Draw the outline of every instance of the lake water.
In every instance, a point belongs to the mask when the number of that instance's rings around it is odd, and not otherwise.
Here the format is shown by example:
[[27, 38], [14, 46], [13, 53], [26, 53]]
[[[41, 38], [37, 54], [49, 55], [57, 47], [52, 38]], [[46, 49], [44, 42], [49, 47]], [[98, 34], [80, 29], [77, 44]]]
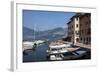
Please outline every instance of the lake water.
[[[47, 43], [41, 45], [36, 48], [34, 49], [36, 50], [26, 50], [27, 55], [23, 54], [23, 62], [26, 62], [24, 63], [29, 62], [37, 62], [48, 61], [47, 56], [47, 52], [45, 51], [49, 48]], [[81, 59], [90, 59], [91, 57], [91, 50], [89, 54], [88, 52], [84, 57], [79, 58], [78, 60]], [[84, 48], [83, 49], [84, 51]]]
[[[47, 61], [46, 55], [47, 56], [46, 50], [49, 48], [47, 43], [46, 43], [42, 45], [41, 45], [34, 50], [35, 51], [31, 50], [27, 50], [26, 53], [27, 51], [27, 55], [24, 55], [23, 53], [23, 62], [36, 62], [43, 61]], [[49, 38], [49, 43], [56, 40], [60, 40], [61, 38], [61, 36], [56, 36], [55, 38], [49, 37], [48, 40]], [[29, 39], [26, 41], [34, 41], [31, 39], [29, 40]], [[37, 40], [38, 40], [38, 39], [37, 38]]]
[[25, 51], [27, 52], [27, 55], [24, 55], [23, 53], [23, 62], [34, 62], [43, 61], [47, 61], [46, 55], [47, 56], [46, 50], [48, 49], [48, 45], [47, 44], [43, 44], [43, 45], [38, 46], [40, 47], [35, 48], [35, 50], [29, 50]]

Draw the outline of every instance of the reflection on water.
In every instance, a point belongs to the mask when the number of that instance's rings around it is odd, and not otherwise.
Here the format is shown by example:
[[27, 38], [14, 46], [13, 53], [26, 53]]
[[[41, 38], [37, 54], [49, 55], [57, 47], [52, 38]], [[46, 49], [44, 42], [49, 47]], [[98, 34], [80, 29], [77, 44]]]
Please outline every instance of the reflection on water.
[[23, 62], [33, 62], [42, 61], [46, 61], [47, 60], [46, 57], [46, 50], [48, 49], [48, 45], [46, 44], [42, 44], [44, 45], [41, 45], [34, 50], [29, 50], [25, 51], [29, 54], [26, 55], [23, 55]]
[[[41, 61], [39, 62], [44, 61], [48, 61], [47, 56], [46, 50], [49, 48], [48, 45], [50, 43], [45, 43], [35, 48], [35, 50], [30, 49], [32, 50], [28, 50], [24, 51], [28, 54], [23, 54], [23, 62], [37, 62]], [[79, 57], [79, 58], [75, 58], [75, 59], [76, 60], [89, 59], [91, 59], [91, 50], [86, 48], [82, 48], [78, 49], [81, 50], [82, 52], [82, 50], [87, 52], [81, 57], [80, 57], [81, 55], [81, 54], [78, 56], [74, 56], [76, 55], [74, 50], [73, 54], [74, 53], [73, 57]], [[67, 57], [70, 56], [69, 57], [72, 55], [67, 55], [69, 54], [67, 52], [65, 58], [69, 58]], [[68, 60], [74, 60], [74, 59], [70, 59]], [[78, 51], [78, 50], [76, 51], [77, 53]], [[67, 59], [66, 59], [66, 60], [67, 60]]]

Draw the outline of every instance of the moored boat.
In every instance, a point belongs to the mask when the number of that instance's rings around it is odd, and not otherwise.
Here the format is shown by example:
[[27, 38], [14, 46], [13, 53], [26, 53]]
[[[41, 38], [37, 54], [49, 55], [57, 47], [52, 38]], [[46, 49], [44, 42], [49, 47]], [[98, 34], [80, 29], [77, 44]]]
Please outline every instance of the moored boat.
[[23, 51], [26, 50], [33, 50], [37, 47], [41, 45], [46, 41], [43, 40], [37, 40], [33, 42], [29, 41], [24, 41], [23, 44]]
[[56, 42], [57, 43], [53, 42], [49, 45], [49, 49], [47, 51], [47, 58], [49, 58], [49, 60], [62, 60], [63, 59], [63, 55], [61, 54], [68, 52], [68, 50], [66, 48], [70, 46], [72, 44], [68, 44]]

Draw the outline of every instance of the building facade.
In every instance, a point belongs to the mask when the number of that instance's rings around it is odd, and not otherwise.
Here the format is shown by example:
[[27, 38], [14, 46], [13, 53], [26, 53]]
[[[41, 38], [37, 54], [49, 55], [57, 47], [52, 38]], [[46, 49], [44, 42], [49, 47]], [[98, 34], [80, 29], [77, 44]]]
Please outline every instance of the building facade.
[[78, 13], [74, 16], [73, 16], [67, 24], [68, 24], [68, 34], [67, 38], [70, 39], [67, 41], [72, 42], [75, 44], [76, 43], [91, 44], [91, 22], [90, 24], [91, 20], [90, 22], [91, 15], [88, 13]]
[[75, 43], [79, 42], [79, 25], [80, 27], [79, 22], [80, 19], [79, 19], [78, 15], [76, 15], [72, 17], [70, 21], [69, 23], [68, 21], [68, 36], [70, 40], [68, 41]]
[[78, 42], [85, 44], [91, 44], [91, 14], [87, 13], [81, 16], [80, 17], [80, 41]]

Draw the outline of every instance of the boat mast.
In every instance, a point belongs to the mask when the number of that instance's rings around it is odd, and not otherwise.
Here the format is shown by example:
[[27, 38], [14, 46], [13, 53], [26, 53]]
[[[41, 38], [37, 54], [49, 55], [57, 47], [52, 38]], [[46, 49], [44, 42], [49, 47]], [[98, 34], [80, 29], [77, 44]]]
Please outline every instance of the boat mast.
[[34, 37], [34, 42], [35, 40], [35, 23], [33, 27], [34, 27], [34, 35], [33, 33]]

